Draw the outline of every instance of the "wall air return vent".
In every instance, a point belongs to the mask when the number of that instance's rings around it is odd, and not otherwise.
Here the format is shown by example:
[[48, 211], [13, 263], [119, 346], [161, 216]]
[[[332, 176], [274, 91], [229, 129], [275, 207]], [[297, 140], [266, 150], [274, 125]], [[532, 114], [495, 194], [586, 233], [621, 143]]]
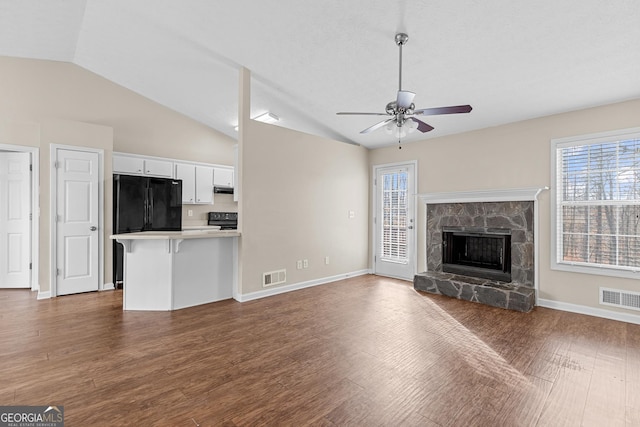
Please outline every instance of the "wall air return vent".
[[600, 304], [605, 305], [636, 310], [640, 311], [640, 293], [600, 287]]
[[263, 273], [263, 287], [267, 287], [284, 283], [286, 282], [286, 268], [281, 270], [265, 273]]

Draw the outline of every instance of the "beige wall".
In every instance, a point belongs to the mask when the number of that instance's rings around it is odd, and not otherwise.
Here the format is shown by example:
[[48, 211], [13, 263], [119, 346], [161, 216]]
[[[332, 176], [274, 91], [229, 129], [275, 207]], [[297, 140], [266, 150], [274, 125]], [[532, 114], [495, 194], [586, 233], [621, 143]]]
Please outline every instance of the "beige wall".
[[[241, 263], [242, 295], [263, 290], [262, 273], [282, 269], [287, 269], [287, 285], [317, 280], [368, 269], [368, 151], [360, 147], [253, 121], [247, 121], [243, 130], [242, 169], [243, 184], [241, 209], [242, 221]], [[296, 270], [296, 260], [309, 259], [309, 268]], [[349, 210], [355, 211], [355, 218], [349, 219]], [[325, 256], [329, 256], [329, 266], [324, 263]]]
[[[39, 146], [40, 162], [40, 287], [43, 292], [49, 290], [49, 160], [50, 144], [73, 145], [105, 149], [105, 237], [111, 233], [111, 152], [116, 151], [227, 165], [232, 165], [234, 140], [186, 117], [75, 65], [59, 62], [0, 57], [0, 144]], [[105, 239], [105, 283], [111, 283], [111, 247]], [[203, 209], [215, 210], [210, 207], [195, 208], [194, 223], [202, 220], [205, 216]], [[228, 205], [228, 195], [221, 200]]]
[[[418, 160], [418, 193], [535, 187], [551, 186], [550, 169], [550, 139], [640, 126], [640, 99], [616, 104], [550, 116], [462, 134], [426, 140], [420, 142], [404, 144], [401, 151], [395, 146], [370, 151], [370, 165], [410, 160]], [[556, 271], [550, 269], [550, 192], [546, 191], [539, 198], [540, 225], [539, 234], [540, 253], [539, 262], [540, 298], [557, 302], [573, 304], [601, 309], [607, 308], [598, 304], [598, 287], [603, 286], [640, 292], [640, 282], [634, 280]], [[421, 205], [418, 217], [418, 255], [419, 271], [425, 271], [425, 210]], [[455, 159], [455, 165], [448, 165], [443, 159]], [[453, 118], [447, 126], [456, 126]]]

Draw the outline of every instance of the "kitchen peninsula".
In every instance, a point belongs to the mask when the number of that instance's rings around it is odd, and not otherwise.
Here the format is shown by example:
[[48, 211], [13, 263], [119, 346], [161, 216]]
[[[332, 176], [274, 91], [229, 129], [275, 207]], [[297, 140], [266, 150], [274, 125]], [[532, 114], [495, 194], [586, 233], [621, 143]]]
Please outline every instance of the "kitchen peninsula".
[[123, 310], [132, 310], [166, 311], [179, 309], [226, 299], [232, 298], [237, 279], [237, 238], [241, 234], [235, 230], [184, 230], [172, 232], [144, 232], [117, 234], [110, 237], [124, 246]]

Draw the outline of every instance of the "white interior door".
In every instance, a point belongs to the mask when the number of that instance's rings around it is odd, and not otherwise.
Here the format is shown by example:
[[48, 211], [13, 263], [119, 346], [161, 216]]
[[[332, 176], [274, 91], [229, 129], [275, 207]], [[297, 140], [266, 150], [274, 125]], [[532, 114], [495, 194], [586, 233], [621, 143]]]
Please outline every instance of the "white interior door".
[[405, 279], [412, 280], [415, 273], [415, 226], [414, 222], [415, 174], [415, 164], [405, 164], [396, 166], [376, 168], [376, 175], [374, 184], [376, 204], [376, 211], [374, 219], [375, 229], [375, 253], [374, 264], [375, 274]]
[[57, 220], [56, 233], [56, 295], [61, 295], [99, 290], [99, 270], [99, 216], [99, 153], [62, 149], [56, 149], [56, 190], [57, 194], [56, 203]]
[[31, 218], [31, 172], [30, 167], [31, 157], [29, 152], [0, 152], [0, 288], [30, 288], [31, 284]]

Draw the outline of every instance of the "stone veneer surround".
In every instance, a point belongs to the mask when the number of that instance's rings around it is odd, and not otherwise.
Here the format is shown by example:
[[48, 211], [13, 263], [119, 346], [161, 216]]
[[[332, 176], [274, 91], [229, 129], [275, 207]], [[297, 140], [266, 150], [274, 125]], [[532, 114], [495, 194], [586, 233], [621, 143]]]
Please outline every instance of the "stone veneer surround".
[[[414, 289], [525, 312], [531, 310], [535, 304], [536, 272], [536, 258], [537, 246], [535, 240], [536, 205], [535, 200], [542, 189], [518, 189], [487, 192], [456, 193], [425, 195], [420, 197], [427, 203], [427, 271], [414, 276]], [[494, 229], [511, 229], [512, 282], [508, 283], [457, 275], [442, 272], [442, 228], [484, 232]]]

